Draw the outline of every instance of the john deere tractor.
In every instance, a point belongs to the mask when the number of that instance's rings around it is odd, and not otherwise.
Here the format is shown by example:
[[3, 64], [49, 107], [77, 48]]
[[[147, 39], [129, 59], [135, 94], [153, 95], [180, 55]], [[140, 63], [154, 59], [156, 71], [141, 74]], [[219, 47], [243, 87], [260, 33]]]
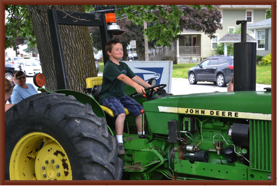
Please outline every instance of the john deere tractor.
[[[114, 131], [114, 124], [115, 118], [111, 110], [99, 104], [98, 96], [101, 89], [102, 77], [92, 77], [86, 79], [85, 93], [62, 89], [51, 92], [43, 88], [39, 88], [42, 93], [30, 97], [20, 102], [7, 111], [5, 115], [5, 169], [6, 179], [17, 180], [159, 180], [271, 180], [271, 136], [272, 132], [271, 119], [271, 90], [260, 91], [238, 90], [244, 85], [238, 79], [242, 77], [239, 72], [235, 70], [234, 86], [234, 92], [196, 94], [186, 95], [173, 95], [164, 91], [165, 84], [156, 85], [155, 80], [151, 82], [153, 86], [147, 89], [145, 95], [138, 95], [133, 88], [127, 86], [125, 93], [139, 102], [144, 107], [142, 124], [146, 135], [138, 135], [136, 129], [134, 118], [130, 116], [127, 109], [123, 135], [124, 141], [125, 155], [117, 157], [117, 144]], [[42, 87], [45, 80], [41, 73], [34, 77], [36, 85]], [[154, 92], [154, 87], [159, 87], [159, 91]], [[235, 69], [238, 69], [236, 65], [236, 50], [235, 53]], [[252, 75], [246, 73], [247, 77]]]

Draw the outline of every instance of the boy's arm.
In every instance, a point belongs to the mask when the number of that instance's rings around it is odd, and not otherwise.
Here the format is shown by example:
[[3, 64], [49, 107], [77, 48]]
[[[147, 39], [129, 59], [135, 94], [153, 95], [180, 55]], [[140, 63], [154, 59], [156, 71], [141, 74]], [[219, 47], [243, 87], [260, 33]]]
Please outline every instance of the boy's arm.
[[152, 86], [143, 80], [143, 79], [136, 75], [136, 76], [133, 77], [132, 80], [146, 88], [150, 87]]
[[[145, 88], [152, 87], [149, 83], [145, 82], [143, 79], [136, 75], [136, 76], [133, 77], [132, 80], [141, 85], [145, 87]], [[152, 90], [157, 91], [158, 87], [157, 87]]]
[[145, 93], [144, 87], [143, 87], [131, 79], [127, 76], [123, 74], [121, 74], [116, 78], [119, 80], [132, 87], [136, 89], [137, 93], [141, 94], [144, 93]]

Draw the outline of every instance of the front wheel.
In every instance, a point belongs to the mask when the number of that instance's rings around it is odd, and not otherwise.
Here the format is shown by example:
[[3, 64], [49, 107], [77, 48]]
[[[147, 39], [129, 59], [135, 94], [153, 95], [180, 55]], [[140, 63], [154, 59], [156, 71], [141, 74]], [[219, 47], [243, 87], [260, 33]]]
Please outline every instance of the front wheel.
[[197, 83], [195, 74], [194, 74], [192, 71], [189, 75], [188, 79], [190, 84], [196, 84]]
[[23, 100], [8, 110], [5, 114], [5, 170], [6, 180], [104, 180], [117, 180], [121, 179], [123, 171], [123, 161], [117, 155], [117, 143], [115, 138], [108, 134], [106, 120], [102, 117], [98, 117], [93, 111], [91, 105], [87, 104], [85, 105], [79, 102], [72, 96], [65, 96], [64, 94], [52, 93], [50, 94], [43, 93], [34, 95]]
[[217, 85], [217, 86], [222, 87], [226, 86], [225, 79], [225, 78], [223, 74], [219, 74], [218, 73], [216, 81]]

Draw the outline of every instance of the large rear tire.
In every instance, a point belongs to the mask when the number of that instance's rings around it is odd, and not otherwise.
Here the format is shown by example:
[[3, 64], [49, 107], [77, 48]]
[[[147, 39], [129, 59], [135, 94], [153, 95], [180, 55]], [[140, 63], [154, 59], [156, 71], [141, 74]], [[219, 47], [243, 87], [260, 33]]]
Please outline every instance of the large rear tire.
[[49, 94], [43, 93], [35, 95], [23, 100], [8, 110], [5, 115], [5, 169], [6, 179], [15, 180], [108, 180], [121, 179], [123, 171], [123, 161], [117, 155], [117, 143], [115, 138], [108, 133], [106, 121], [103, 117], [99, 118], [94, 113], [90, 104], [85, 105], [79, 102], [72, 96], [66, 96], [63, 94], [53, 93]]

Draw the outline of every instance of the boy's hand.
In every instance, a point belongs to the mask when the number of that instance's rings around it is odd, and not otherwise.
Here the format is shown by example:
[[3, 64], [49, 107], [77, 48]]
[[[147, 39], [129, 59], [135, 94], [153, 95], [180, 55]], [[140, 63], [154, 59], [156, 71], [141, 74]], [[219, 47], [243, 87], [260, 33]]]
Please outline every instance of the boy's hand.
[[145, 93], [144, 87], [140, 86], [142, 85], [137, 85], [135, 88], [137, 93], [140, 94]]
[[153, 88], [154, 92], [156, 92], [159, 88], [160, 87], [157, 87]]

